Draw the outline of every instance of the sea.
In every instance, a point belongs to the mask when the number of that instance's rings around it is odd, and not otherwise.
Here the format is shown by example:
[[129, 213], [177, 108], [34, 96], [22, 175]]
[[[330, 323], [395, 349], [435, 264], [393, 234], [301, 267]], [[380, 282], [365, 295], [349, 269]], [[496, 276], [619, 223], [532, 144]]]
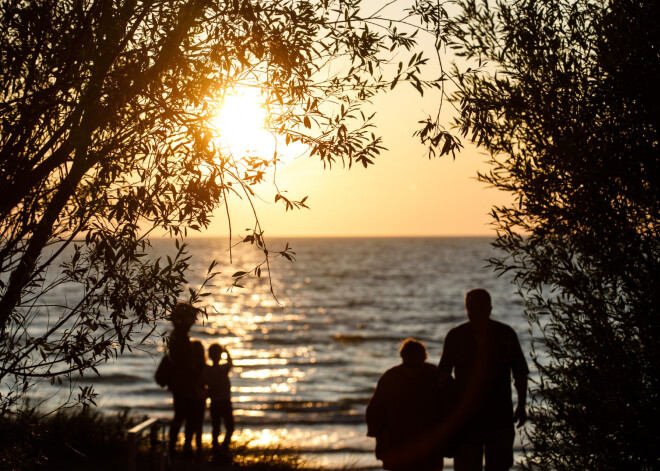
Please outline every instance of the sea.
[[[531, 336], [521, 300], [510, 277], [497, 276], [486, 260], [498, 254], [487, 237], [441, 237], [429, 238], [266, 238], [269, 254], [274, 254], [288, 246], [296, 254], [293, 262], [274, 255], [269, 268], [263, 264], [260, 277], [250, 276], [241, 281], [242, 287], [232, 287], [232, 275], [239, 271], [253, 271], [264, 253], [251, 244], [225, 238], [190, 238], [190, 287], [197, 289], [214, 259], [220, 272], [205, 288], [207, 294], [198, 305], [207, 312], [192, 328], [191, 335], [206, 346], [217, 341], [229, 350], [234, 362], [231, 379], [236, 429], [233, 439], [255, 446], [274, 446], [283, 450], [296, 449], [309, 464], [327, 469], [382, 470], [374, 455], [375, 440], [366, 436], [365, 409], [381, 374], [401, 361], [397, 352], [403, 340], [411, 337], [425, 342], [430, 362], [438, 363], [445, 335], [453, 327], [465, 321], [464, 295], [470, 288], [481, 287], [492, 293], [493, 318], [511, 325], [518, 335], [530, 367]], [[128, 410], [135, 416], [169, 418], [173, 415], [171, 395], [154, 381], [154, 373], [165, 348], [161, 338], [171, 329], [167, 322], [161, 322], [149, 341], [98, 367], [100, 376], [86, 375], [81, 384], [93, 384], [100, 410], [111, 413]], [[175, 252], [173, 239], [152, 239], [154, 258]], [[55, 396], [58, 385], [44, 384], [32, 392], [41, 396]], [[203, 437], [210, 442], [210, 418], [207, 413]], [[519, 433], [514, 447], [517, 461], [522, 456]], [[65, 301], [66, 292], [50, 294]], [[448, 458], [445, 469], [452, 469], [452, 461]]]

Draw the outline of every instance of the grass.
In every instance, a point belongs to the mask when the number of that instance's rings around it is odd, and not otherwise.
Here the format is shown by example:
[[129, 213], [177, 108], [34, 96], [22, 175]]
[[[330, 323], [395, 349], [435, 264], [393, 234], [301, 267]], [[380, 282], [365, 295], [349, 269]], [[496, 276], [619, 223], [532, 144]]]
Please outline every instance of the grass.
[[[126, 468], [128, 453], [126, 432], [140, 421], [125, 412], [109, 415], [94, 409], [85, 408], [59, 411], [44, 417], [36, 411], [27, 410], [11, 414], [0, 415], [0, 469], [10, 471], [54, 470], [85, 471], [92, 469], [100, 471], [114, 471]], [[254, 448], [238, 442], [232, 448], [234, 469], [250, 471], [321, 471], [309, 467], [302, 462], [298, 454], [276, 448]], [[149, 457], [147, 439], [140, 443], [138, 451], [138, 469], [148, 469]], [[210, 450], [204, 450], [204, 462], [210, 458]], [[206, 469], [202, 464], [184, 469]]]
[[127, 447], [124, 434], [135, 422], [125, 413], [107, 416], [97, 411], [86, 409], [58, 411], [41, 419], [42, 414], [37, 411], [27, 410], [12, 414], [6, 413], [0, 417], [0, 468], [8, 470], [45, 470], [66, 469], [71, 471], [97, 469], [101, 471], [125, 468], [127, 456]]

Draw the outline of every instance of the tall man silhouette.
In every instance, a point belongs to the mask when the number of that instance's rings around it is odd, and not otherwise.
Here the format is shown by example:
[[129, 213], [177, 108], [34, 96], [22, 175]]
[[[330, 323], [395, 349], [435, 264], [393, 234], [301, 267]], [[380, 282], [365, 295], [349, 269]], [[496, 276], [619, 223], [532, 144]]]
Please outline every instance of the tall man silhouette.
[[[489, 293], [483, 289], [473, 289], [466, 294], [465, 304], [469, 321], [450, 330], [445, 339], [439, 369], [441, 380], [448, 380], [453, 373], [458, 394], [452, 422], [459, 424], [459, 444], [454, 457], [454, 471], [480, 471], [485, 453], [486, 471], [497, 471], [508, 470], [513, 464], [514, 421], [520, 428], [527, 419], [525, 409], [528, 368], [516, 334], [508, 325], [490, 319], [492, 307]], [[514, 413], [511, 395], [511, 377], [512, 373], [519, 402]]]

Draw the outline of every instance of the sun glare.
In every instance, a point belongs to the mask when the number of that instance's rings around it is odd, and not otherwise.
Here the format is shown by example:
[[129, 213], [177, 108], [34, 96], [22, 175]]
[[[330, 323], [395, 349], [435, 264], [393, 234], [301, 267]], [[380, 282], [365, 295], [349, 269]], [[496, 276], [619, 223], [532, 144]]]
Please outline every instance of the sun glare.
[[267, 117], [267, 111], [260, 102], [260, 93], [258, 89], [245, 87], [227, 94], [220, 105], [213, 122], [217, 132], [219, 145], [224, 151], [228, 150], [234, 157], [239, 158], [246, 156], [257, 156], [265, 158], [271, 158], [276, 148], [276, 138], [264, 128]]
[[268, 112], [263, 102], [263, 97], [259, 88], [243, 86], [228, 92], [217, 107], [217, 111], [211, 123], [215, 130], [217, 136], [215, 140], [224, 153], [228, 152], [238, 159], [248, 156], [253, 156], [269, 159], [273, 157], [276, 150], [278, 161], [290, 161], [295, 158], [306, 154], [308, 147], [300, 142], [285, 144], [283, 139], [268, 131], [265, 126], [268, 118]]

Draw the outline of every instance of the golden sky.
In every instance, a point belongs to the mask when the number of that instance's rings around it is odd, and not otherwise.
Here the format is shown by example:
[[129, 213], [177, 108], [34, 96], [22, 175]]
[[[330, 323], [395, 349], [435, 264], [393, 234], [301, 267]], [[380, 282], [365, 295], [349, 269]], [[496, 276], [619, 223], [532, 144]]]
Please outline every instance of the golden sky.
[[[488, 171], [488, 156], [464, 140], [464, 149], [454, 160], [449, 156], [428, 160], [424, 148], [412, 134], [418, 128], [418, 122], [437, 112], [439, 96], [427, 93], [423, 98], [408, 84], [400, 84], [393, 91], [376, 99], [370, 112], [376, 111], [377, 134], [384, 137], [384, 144], [388, 149], [367, 170], [359, 163], [349, 170], [339, 164], [325, 170], [318, 157], [289, 160], [277, 170], [277, 185], [290, 199], [299, 200], [306, 196], [309, 209], [285, 211], [283, 205], [274, 203], [273, 185], [264, 185], [263, 201], [257, 202], [257, 209], [262, 228], [268, 236], [494, 236], [489, 214], [493, 205], [501, 205], [513, 200], [510, 195], [490, 188], [476, 179], [477, 171]], [[231, 200], [232, 228], [235, 235], [245, 234], [245, 229], [254, 225], [250, 206]], [[211, 226], [202, 235], [221, 236], [228, 234], [225, 207], [217, 211]], [[222, 125], [249, 127], [250, 115], [242, 123], [235, 108]], [[387, 5], [393, 17], [406, 6], [406, 2], [395, 1]], [[364, 0], [364, 9], [381, 10], [383, 4], [378, 0]], [[427, 37], [421, 44], [428, 55], [433, 47], [433, 38]], [[443, 51], [442, 59], [447, 65], [453, 60], [448, 51]], [[439, 76], [440, 69], [438, 64], [430, 70], [430, 75]], [[229, 134], [241, 134], [234, 126]], [[445, 103], [443, 112], [450, 110], [450, 105]], [[260, 134], [253, 130], [249, 136]]]
[[[437, 107], [437, 100], [431, 97], [420, 98], [412, 88], [405, 85], [378, 99], [374, 104], [377, 115], [378, 130], [385, 140], [385, 145], [389, 150], [381, 154], [373, 166], [366, 169], [359, 164], [348, 170], [339, 164], [324, 170], [318, 157], [293, 159], [278, 167], [277, 182], [279, 187], [289, 198], [298, 200], [307, 195], [309, 208], [285, 212], [284, 205], [273, 203], [274, 194], [272, 186], [265, 185], [262, 195], [267, 201], [257, 202], [257, 209], [262, 227], [268, 236], [455, 236], [494, 235], [488, 214], [493, 204], [501, 204], [510, 200], [510, 196], [495, 190], [476, 180], [477, 170], [487, 170], [487, 156], [466, 142], [464, 150], [453, 161], [450, 155], [430, 160], [426, 157], [424, 149], [412, 135], [418, 122]], [[235, 201], [230, 205], [233, 231], [236, 235], [245, 234], [245, 229], [254, 225], [248, 205]], [[227, 234], [227, 222], [224, 207], [216, 213], [212, 225], [202, 234], [208, 236], [223, 236]]]

